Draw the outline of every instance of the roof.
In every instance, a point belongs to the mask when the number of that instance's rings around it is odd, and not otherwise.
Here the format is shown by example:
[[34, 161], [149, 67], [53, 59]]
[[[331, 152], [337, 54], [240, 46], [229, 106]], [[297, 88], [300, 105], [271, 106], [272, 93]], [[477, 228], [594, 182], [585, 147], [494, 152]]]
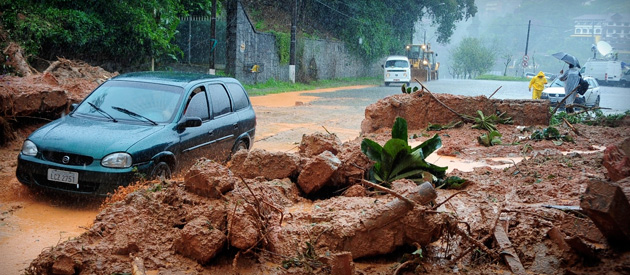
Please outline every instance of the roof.
[[630, 14], [626, 13], [610, 13], [608, 14], [588, 14], [572, 18], [575, 20], [592, 20], [611, 21], [630, 21]]
[[393, 56], [389, 56], [388, 55], [387, 60], [407, 60], [409, 59], [405, 56], [401, 55], [391, 55]]
[[124, 80], [139, 81], [157, 83], [166, 84], [183, 87], [192, 82], [198, 82], [196, 81], [215, 79], [220, 79], [227, 82], [234, 82], [233, 78], [227, 77], [218, 76], [206, 74], [182, 72], [156, 71], [152, 72], [149, 71], [145, 72], [138, 72], [126, 73], [112, 78], [112, 80]]

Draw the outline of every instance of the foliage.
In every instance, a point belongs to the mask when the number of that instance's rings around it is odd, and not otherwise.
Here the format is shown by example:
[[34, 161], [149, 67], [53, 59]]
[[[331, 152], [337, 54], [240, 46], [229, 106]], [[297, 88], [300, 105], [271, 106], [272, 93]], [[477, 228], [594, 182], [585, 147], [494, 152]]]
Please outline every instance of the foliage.
[[303, 267], [310, 272], [314, 271], [312, 270], [325, 266], [319, 259], [319, 257], [316, 252], [314, 247], [310, 242], [306, 242], [306, 246], [302, 251], [298, 251], [296, 257], [289, 258], [282, 261], [282, 267], [286, 269], [293, 267]]
[[187, 14], [184, 6], [198, 13], [211, 6], [210, 0], [164, 0], [144, 1], [140, 0], [122, 1], [108, 1], [104, 0], [82, 1], [55, 0], [49, 1], [21, 0], [14, 1], [0, 1], [0, 16], [2, 27], [9, 35], [9, 39], [20, 42], [28, 56], [37, 56], [50, 60], [59, 56], [82, 59], [91, 62], [117, 62], [122, 65], [130, 66], [142, 64], [155, 57], [157, 61], [176, 58], [182, 51], [172, 43], [180, 17]]
[[314, 89], [337, 87], [356, 85], [380, 85], [382, 78], [371, 78], [349, 78], [331, 79], [314, 81], [310, 83], [295, 83], [278, 81], [272, 78], [265, 82], [252, 85], [245, 84], [244, 86], [250, 96], [254, 96], [278, 93], [290, 91], [315, 90]]
[[361, 146], [362, 152], [370, 159], [376, 162], [370, 171], [373, 178], [378, 182], [384, 185], [388, 185], [393, 181], [404, 178], [412, 180], [420, 183], [426, 181], [427, 175], [424, 173], [429, 173], [430, 177], [435, 178], [444, 178], [447, 167], [440, 167], [426, 162], [424, 158], [442, 146], [440, 137], [436, 135], [412, 149], [408, 144], [407, 123], [405, 119], [397, 117], [392, 129], [392, 138], [382, 146], [375, 142], [367, 138], [362, 141]]
[[418, 87], [417, 86], [411, 87], [406, 87], [406, 84], [403, 84], [401, 87], [402, 93], [406, 94], [410, 94], [418, 91]]
[[630, 115], [630, 111], [626, 111], [623, 113], [618, 113], [605, 115], [601, 110], [596, 110], [593, 117], [587, 113], [575, 114], [570, 115], [565, 112], [558, 112], [553, 115], [550, 120], [550, 125], [559, 125], [563, 123], [563, 118], [567, 119], [570, 123], [575, 124], [583, 124], [595, 126], [617, 127], [620, 126], [622, 120]]
[[[331, 0], [329, 1], [304, 1], [299, 9], [304, 12], [305, 17], [310, 19], [313, 24], [321, 25], [329, 32], [334, 33], [339, 38], [344, 41], [348, 48], [356, 54], [363, 57], [367, 61], [373, 61], [390, 54], [403, 54], [405, 45], [411, 43], [412, 32], [415, 23], [424, 18], [430, 19], [431, 23], [437, 26], [437, 43], [448, 43], [455, 28], [455, 23], [469, 18], [475, 15], [477, 10], [473, 0], [460, 0], [444, 1], [434, 0], [422, 1], [418, 0], [356, 1]], [[286, 0], [275, 2], [280, 7], [290, 6], [290, 2]]]
[[501, 138], [502, 136], [503, 135], [498, 132], [499, 131], [493, 130], [491, 132], [485, 133], [478, 137], [478, 143], [482, 145], [488, 147], [495, 145], [502, 144]]
[[[557, 129], [557, 128], [551, 126], [541, 130], [543, 131], [539, 130], [534, 131], [530, 137], [530, 139], [538, 141], [543, 140], [565, 141], [569, 142], [573, 142], [573, 138], [569, 135], [562, 135]], [[559, 145], [562, 143], [557, 143], [555, 144]]]
[[272, 34], [274, 34], [276, 41], [276, 46], [280, 59], [280, 64], [284, 64], [285, 65], [289, 63], [290, 59], [290, 49], [291, 37], [289, 33], [278, 32], [276, 31], [271, 31]]
[[472, 79], [490, 70], [495, 62], [495, 56], [492, 50], [483, 46], [481, 39], [469, 37], [463, 39], [456, 47], [451, 58], [452, 58], [453, 73], [456, 77]]
[[453, 121], [445, 125], [428, 123], [428, 125], [426, 129], [428, 131], [439, 131], [441, 130], [455, 128], [460, 126], [462, 122], [460, 121]]
[[474, 129], [484, 129], [488, 131], [497, 131], [496, 125], [497, 123], [506, 124], [512, 124], [513, 122], [511, 117], [504, 117], [506, 112], [495, 115], [485, 116], [481, 110], [477, 110], [478, 117], [465, 116], [468, 120], [472, 120], [476, 123], [471, 127]]
[[468, 185], [469, 181], [456, 176], [452, 176], [443, 180], [439, 180], [437, 184], [436, 185], [438, 189], [462, 189], [466, 186]]

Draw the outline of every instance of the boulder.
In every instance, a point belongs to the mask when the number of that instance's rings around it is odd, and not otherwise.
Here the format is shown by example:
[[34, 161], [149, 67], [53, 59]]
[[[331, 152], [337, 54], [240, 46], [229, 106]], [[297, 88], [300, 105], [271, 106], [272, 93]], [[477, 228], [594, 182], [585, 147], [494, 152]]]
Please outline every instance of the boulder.
[[206, 263], [214, 257], [222, 250], [226, 243], [227, 238], [223, 232], [213, 227], [208, 219], [204, 217], [198, 217], [185, 225], [179, 238], [175, 240], [174, 247], [176, 252], [184, 256], [195, 260], [201, 264]]
[[254, 246], [261, 237], [259, 227], [258, 229], [256, 218], [252, 215], [253, 209], [251, 211], [247, 211], [242, 207], [238, 207], [238, 211], [232, 211], [228, 212], [228, 221], [229, 235], [228, 237], [230, 245], [242, 250], [248, 249]]
[[296, 176], [300, 167], [300, 157], [294, 153], [270, 152], [260, 149], [255, 149], [250, 151], [242, 150], [233, 155], [230, 168], [235, 174], [244, 178], [255, 178], [261, 176], [268, 180], [279, 179]]
[[604, 150], [604, 154], [602, 164], [608, 171], [608, 177], [613, 181], [618, 181], [629, 176], [630, 176], [630, 138], [628, 138], [619, 144], [611, 145]]
[[300, 155], [306, 157], [310, 157], [318, 155], [325, 151], [329, 151], [335, 155], [338, 153], [342, 145], [341, 140], [334, 134], [324, 134], [320, 132], [308, 135], [303, 135], [301, 142], [298, 148]]
[[220, 198], [225, 193], [233, 189], [235, 184], [238, 179], [234, 177], [233, 173], [227, 168], [220, 164], [210, 160], [202, 159], [192, 166], [186, 174], [184, 179], [185, 185], [185, 189], [190, 192], [203, 196], [211, 198]]
[[331, 177], [341, 164], [341, 162], [335, 155], [328, 151], [325, 151], [309, 161], [301, 171], [297, 182], [302, 191], [308, 194], [318, 191], [323, 187], [330, 182]]

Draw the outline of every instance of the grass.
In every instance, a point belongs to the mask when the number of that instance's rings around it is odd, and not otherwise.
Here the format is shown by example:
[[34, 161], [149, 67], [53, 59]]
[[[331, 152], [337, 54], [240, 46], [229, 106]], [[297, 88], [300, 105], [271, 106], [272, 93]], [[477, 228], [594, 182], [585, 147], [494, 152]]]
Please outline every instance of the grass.
[[493, 75], [481, 75], [477, 77], [474, 79], [479, 80], [492, 80], [511, 81], [530, 81], [530, 79], [525, 77], [502, 76]]
[[382, 78], [374, 77], [366, 78], [347, 78], [315, 81], [310, 83], [299, 83], [283, 82], [270, 79], [263, 83], [248, 85], [244, 85], [245, 88], [250, 96], [257, 96], [269, 94], [281, 93], [294, 91], [311, 90], [325, 88], [329, 88], [358, 85], [380, 85], [382, 81]]

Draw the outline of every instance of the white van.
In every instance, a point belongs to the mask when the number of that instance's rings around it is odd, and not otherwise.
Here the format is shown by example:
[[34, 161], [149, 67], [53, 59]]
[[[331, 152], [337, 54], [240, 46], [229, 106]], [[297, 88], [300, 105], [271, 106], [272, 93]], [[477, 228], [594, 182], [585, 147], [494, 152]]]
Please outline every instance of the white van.
[[386, 60], [384, 66], [382, 66], [384, 69], [384, 82], [385, 86], [389, 86], [390, 83], [401, 83], [405, 84], [409, 86], [411, 79], [411, 70], [410, 63], [408, 58], [404, 56], [389, 56]]
[[624, 76], [623, 74], [621, 62], [617, 61], [607, 60], [590, 60], [585, 63], [583, 67], [582, 74], [586, 76], [591, 76], [595, 78], [600, 84], [605, 85], [623, 85], [622, 81], [626, 80], [621, 78]]

